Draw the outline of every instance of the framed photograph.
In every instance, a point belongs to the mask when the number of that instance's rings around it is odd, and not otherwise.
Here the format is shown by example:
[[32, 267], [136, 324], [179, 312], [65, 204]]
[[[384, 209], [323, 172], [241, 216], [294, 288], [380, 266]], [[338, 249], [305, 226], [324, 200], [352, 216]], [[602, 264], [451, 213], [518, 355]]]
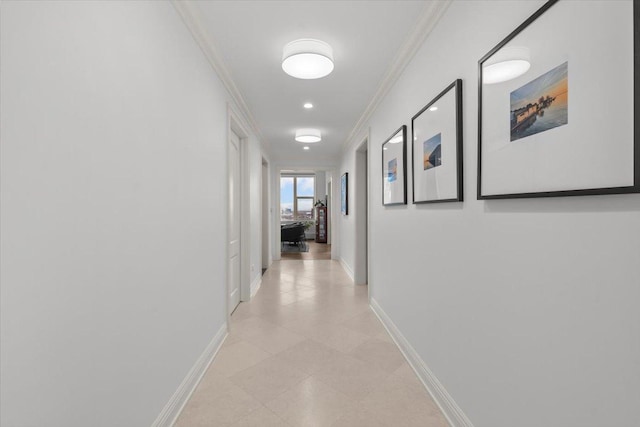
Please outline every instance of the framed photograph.
[[463, 201], [462, 134], [462, 80], [457, 79], [440, 93], [412, 118], [413, 204]]
[[[638, 74], [640, 5], [632, 1], [578, 1], [550, 0], [489, 52], [479, 61], [478, 158], [478, 199], [491, 199], [633, 193], [640, 192], [640, 133], [637, 128], [639, 83]], [[604, 25], [607, 31], [596, 31]]]
[[406, 147], [407, 127], [404, 125], [382, 144], [382, 184], [383, 194], [382, 201], [384, 206], [406, 204], [407, 200], [406, 177]]
[[343, 215], [348, 215], [348, 173], [344, 173], [341, 177], [341, 211]]

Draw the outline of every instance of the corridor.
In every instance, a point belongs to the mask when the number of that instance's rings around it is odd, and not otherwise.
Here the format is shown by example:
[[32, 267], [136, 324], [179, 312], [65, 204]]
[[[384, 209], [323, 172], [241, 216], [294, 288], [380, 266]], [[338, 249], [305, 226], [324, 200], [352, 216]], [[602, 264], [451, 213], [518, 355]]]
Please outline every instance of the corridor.
[[367, 304], [367, 286], [355, 286], [337, 261], [284, 260], [274, 263], [264, 275], [261, 288], [251, 302], [240, 304], [232, 316], [230, 334], [176, 423], [177, 427], [220, 426], [301, 427], [305, 426], [362, 427], [402, 426], [439, 427], [447, 426], [445, 419]]

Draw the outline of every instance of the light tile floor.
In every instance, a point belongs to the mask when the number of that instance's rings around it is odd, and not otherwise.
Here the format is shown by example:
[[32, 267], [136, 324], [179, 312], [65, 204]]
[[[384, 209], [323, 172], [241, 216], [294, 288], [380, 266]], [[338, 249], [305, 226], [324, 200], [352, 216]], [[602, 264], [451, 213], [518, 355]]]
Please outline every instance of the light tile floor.
[[367, 286], [354, 286], [338, 262], [329, 260], [283, 260], [272, 265], [263, 276], [261, 289], [250, 303], [241, 303], [231, 317], [231, 330], [223, 346], [176, 423], [176, 427], [223, 427], [227, 426], [294, 427], [413, 427], [447, 427], [445, 419], [367, 304]]

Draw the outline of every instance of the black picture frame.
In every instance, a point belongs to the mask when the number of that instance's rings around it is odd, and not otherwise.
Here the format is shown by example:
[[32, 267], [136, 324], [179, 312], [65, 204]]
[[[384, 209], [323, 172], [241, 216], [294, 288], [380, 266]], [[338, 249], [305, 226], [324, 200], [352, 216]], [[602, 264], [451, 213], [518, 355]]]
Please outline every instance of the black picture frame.
[[[463, 189], [463, 126], [462, 91], [462, 79], [456, 79], [412, 117], [412, 173], [413, 177], [412, 196], [414, 204], [452, 202], [460, 202], [464, 200]], [[428, 166], [429, 162], [425, 160], [426, 145], [434, 138], [438, 138], [436, 147], [441, 156], [437, 165]], [[453, 161], [446, 162], [447, 157]], [[415, 166], [421, 164], [420, 169]]]
[[[632, 2], [633, 14], [631, 22], [625, 20], [624, 29], [631, 25], [631, 34], [618, 35], [622, 22], [630, 15], [613, 8], [630, 7], [615, 3], [571, 2], [564, 0], [549, 0], [526, 20], [478, 61], [478, 129], [477, 200], [576, 196], [640, 193], [640, 132], [638, 119], [640, 92], [640, 4]], [[554, 172], [547, 174], [536, 170], [540, 157], [537, 152], [528, 159], [531, 164], [525, 164], [526, 155], [518, 155], [518, 162], [510, 163], [501, 158], [507, 158], [506, 152], [511, 149], [504, 136], [493, 138], [496, 119], [489, 113], [483, 114], [493, 90], [488, 83], [484, 83], [483, 70], [494, 56], [513, 46], [527, 46], [521, 41], [533, 40], [533, 34], [553, 37], [553, 19], [559, 20], [566, 16], [581, 16], [581, 22], [586, 13], [593, 15], [592, 21], [605, 20], [617, 23], [615, 32], [619, 45], [628, 49], [625, 54], [617, 53], [615, 60], [632, 66], [625, 81], [613, 77], [609, 80], [592, 78], [590, 85], [584, 84], [586, 70], [610, 65], [597, 56], [598, 49], [593, 47], [603, 35], [587, 24], [572, 29], [571, 34], [556, 38], [557, 43], [543, 43], [544, 50], [536, 46], [537, 61], [530, 61], [537, 69], [510, 92], [508, 139], [512, 146], [522, 139], [530, 151], [535, 144], [547, 144], [558, 141], [557, 148], [548, 151], [549, 164], [544, 169]], [[627, 139], [610, 137], [608, 142], [616, 143], [615, 157], [625, 160], [616, 164], [605, 156], [594, 155], [604, 149], [589, 139], [581, 137], [592, 124], [601, 121], [593, 117], [597, 112], [583, 113], [582, 103], [570, 101], [574, 96], [580, 99], [598, 99], [600, 105], [615, 109], [617, 105], [633, 105], [633, 111], [627, 125], [618, 124], [628, 135]], [[551, 80], [550, 74], [566, 64], [566, 90], [563, 94], [565, 118], [546, 128], [538, 122], [535, 132], [531, 123], [525, 123], [519, 130], [521, 115], [527, 121], [525, 107], [518, 108], [514, 101], [520, 93], [529, 92], [532, 100], [541, 92], [556, 90], [544, 79]], [[612, 100], [624, 99], [624, 103], [608, 102], [594, 95], [598, 86], [609, 84], [613, 81], [627, 90], [610, 90]], [[601, 163], [588, 164], [577, 159], [569, 161], [571, 152], [581, 156], [583, 150], [599, 160], [607, 159]], [[532, 115], [534, 125], [548, 104], [538, 102], [528, 104], [535, 108]], [[558, 57], [565, 54], [566, 62], [551, 66], [548, 57]], [[513, 168], [517, 172], [507, 173], [499, 167]], [[502, 140], [502, 148], [495, 149], [497, 138]], [[614, 120], [607, 120], [611, 129], [618, 125]], [[533, 178], [509, 180], [519, 175]], [[532, 89], [534, 82], [540, 90], [536, 94]], [[622, 15], [623, 19], [609, 18], [607, 14], [614, 16]], [[581, 52], [580, 61], [576, 60], [575, 52]], [[547, 64], [546, 70], [541, 70], [540, 62]], [[583, 143], [583, 148], [567, 148]], [[572, 65], [579, 67], [572, 76]], [[607, 139], [593, 136], [594, 140], [602, 141]], [[486, 136], [483, 131], [486, 124], [489, 129]], [[487, 86], [487, 94], [483, 93], [483, 86]], [[580, 74], [580, 82], [573, 78]], [[564, 174], [556, 173], [564, 167]], [[598, 12], [588, 7], [599, 7]], [[556, 100], [547, 94], [547, 99]]]
[[346, 171], [341, 177], [341, 212], [344, 216], [348, 215], [348, 174]]
[[[406, 148], [407, 144], [407, 126], [403, 125], [393, 133], [382, 145], [382, 203], [385, 206], [402, 205], [407, 205], [407, 152]], [[401, 142], [401, 146], [397, 145]], [[395, 168], [391, 165], [394, 164]]]

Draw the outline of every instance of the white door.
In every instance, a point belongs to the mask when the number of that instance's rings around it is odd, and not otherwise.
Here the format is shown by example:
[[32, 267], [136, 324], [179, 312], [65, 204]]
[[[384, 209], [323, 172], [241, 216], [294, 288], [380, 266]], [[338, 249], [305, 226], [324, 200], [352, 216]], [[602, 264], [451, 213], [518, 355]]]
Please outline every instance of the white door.
[[228, 217], [229, 225], [229, 238], [228, 247], [229, 251], [228, 270], [229, 274], [228, 283], [229, 313], [233, 312], [240, 300], [240, 196], [240, 141], [238, 137], [235, 133], [231, 132], [230, 137], [228, 155], [229, 175], [228, 179], [229, 185], [228, 191], [229, 203], [229, 213]]

